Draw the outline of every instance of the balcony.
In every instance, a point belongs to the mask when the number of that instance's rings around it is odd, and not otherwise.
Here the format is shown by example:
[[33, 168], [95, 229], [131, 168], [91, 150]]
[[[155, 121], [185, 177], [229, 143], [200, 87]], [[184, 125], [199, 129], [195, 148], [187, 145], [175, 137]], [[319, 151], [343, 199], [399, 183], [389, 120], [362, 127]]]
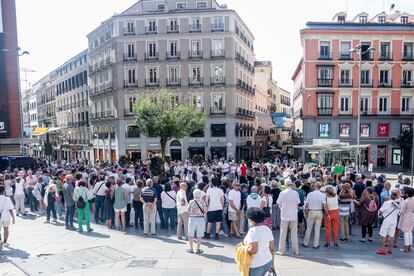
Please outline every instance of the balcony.
[[179, 25], [171, 26], [172, 25], [167, 25], [167, 33], [170, 34], [179, 33]]
[[129, 109], [124, 109], [124, 117], [135, 117], [135, 113]]
[[156, 27], [151, 27], [147, 26], [145, 29], [145, 34], [157, 34], [157, 27], [155, 26]]
[[245, 109], [241, 108], [236, 108], [236, 115], [239, 116], [247, 118], [254, 119], [255, 117], [255, 112]]
[[392, 86], [392, 82], [391, 80], [385, 81], [383, 81], [379, 80], [378, 83], [378, 87], [385, 88], [393, 87]]
[[212, 59], [216, 59], [225, 58], [225, 51], [224, 49], [221, 49], [217, 50], [211, 50], [210, 53], [212, 55], [210, 55]]
[[353, 56], [352, 53], [348, 52], [340, 52], [339, 55], [339, 60], [353, 60]]
[[411, 120], [412, 119], [412, 115], [414, 115], [414, 109], [412, 108], [402, 109], [401, 107], [399, 108], [391, 108], [387, 107], [386, 109], [381, 110], [378, 108], [367, 108], [363, 110], [360, 111], [361, 116], [409, 116]]
[[188, 81], [188, 85], [191, 86], [202, 86], [203, 84], [203, 78], [199, 77], [197, 78], [189, 78]]
[[339, 84], [339, 87], [353, 87], [353, 81], [351, 80], [341, 80]]
[[319, 52], [319, 56], [318, 59], [321, 60], [332, 60], [332, 52], [328, 52], [324, 51], [323, 52]]
[[216, 76], [218, 77], [211, 77], [210, 80], [211, 85], [224, 85], [226, 84], [226, 80], [225, 77], [221, 76]]
[[412, 53], [403, 53], [402, 58], [403, 61], [414, 61], [414, 54]]
[[202, 25], [200, 24], [190, 24], [189, 27], [189, 32], [191, 33], [202, 32]]
[[174, 78], [172, 79], [168, 78], [166, 83], [167, 87], [177, 87], [181, 86], [181, 79], [179, 78]]
[[173, 52], [167, 52], [166, 57], [169, 60], [180, 60], [180, 51], [177, 51]]
[[333, 79], [318, 79], [318, 87], [332, 87], [333, 83]]
[[126, 61], [136, 61], [137, 59], [137, 54], [135, 53], [124, 53], [123, 56], [123, 60]]
[[332, 112], [333, 108], [318, 108], [318, 116], [332, 116]]
[[135, 28], [124, 28], [124, 33], [123, 31], [124, 36], [129, 36], [136, 35], [136, 31]]
[[189, 59], [202, 59], [203, 57], [203, 51], [199, 50], [191, 50], [188, 55]]
[[159, 53], [157, 52], [153, 52], [151, 53], [145, 53], [145, 60], [147, 61], [151, 61], [158, 60], [159, 58]]
[[353, 116], [352, 110], [354, 109], [350, 108], [344, 109], [346, 108], [342, 109], [344, 110], [339, 109], [338, 117], [339, 116]]
[[251, 86], [249, 85], [245, 82], [239, 79], [237, 79], [236, 86], [237, 87], [245, 91], [246, 92], [250, 93], [255, 94], [255, 89]]
[[393, 60], [393, 56], [391, 52], [381, 52], [379, 58], [380, 61], [389, 61]]
[[113, 63], [111, 57], [107, 57], [106, 60], [106, 65], [109, 65]]
[[372, 79], [367, 80], [360, 83], [361, 87], [373, 87], [373, 83]]
[[159, 87], [159, 79], [146, 79], [145, 82], [145, 87]]
[[138, 82], [135, 80], [124, 80], [124, 88], [138, 88]]
[[404, 88], [413, 88], [414, 86], [414, 81], [412, 80], [405, 80], [401, 81], [401, 87]]
[[210, 115], [225, 115], [226, 113], [226, 108], [224, 107], [219, 108], [215, 107], [210, 107]]
[[224, 23], [214, 23], [216, 24], [211, 24], [211, 31], [214, 32], [224, 32]]

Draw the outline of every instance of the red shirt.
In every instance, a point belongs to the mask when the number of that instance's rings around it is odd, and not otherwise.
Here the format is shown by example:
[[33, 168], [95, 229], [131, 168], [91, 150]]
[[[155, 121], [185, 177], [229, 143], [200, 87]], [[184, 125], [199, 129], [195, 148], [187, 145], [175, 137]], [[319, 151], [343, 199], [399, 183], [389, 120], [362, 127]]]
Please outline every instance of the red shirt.
[[247, 166], [243, 164], [243, 166], [242, 164], [240, 168], [241, 174], [241, 176], [246, 176], [247, 174]]

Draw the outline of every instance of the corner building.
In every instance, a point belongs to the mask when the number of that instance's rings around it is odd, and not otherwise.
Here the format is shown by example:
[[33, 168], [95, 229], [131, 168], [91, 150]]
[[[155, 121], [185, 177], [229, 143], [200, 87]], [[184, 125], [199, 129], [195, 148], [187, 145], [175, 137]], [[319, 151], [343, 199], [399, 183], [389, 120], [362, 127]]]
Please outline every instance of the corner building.
[[206, 114], [207, 119], [204, 130], [180, 140], [172, 140], [167, 143], [167, 153], [175, 160], [183, 160], [197, 154], [201, 154], [207, 158], [228, 158], [245, 159], [252, 158], [254, 154], [254, 94], [254, 37], [237, 13], [224, 5], [220, 6], [216, 1], [145, 1], [141, 0], [125, 11], [108, 19], [88, 35], [89, 47], [89, 86], [91, 105], [91, 120], [93, 140], [93, 159], [115, 161], [124, 155], [132, 159], [145, 159], [161, 151], [158, 138], [146, 137], [138, 132], [134, 121], [133, 104], [142, 97], [150, 97], [164, 87], [172, 92], [172, 100], [197, 107]]
[[[301, 41], [303, 48], [303, 57], [292, 79], [296, 82], [294, 99], [296, 128], [303, 132], [303, 144], [312, 144], [314, 137], [322, 141], [337, 140], [356, 145], [358, 126], [361, 131], [361, 145], [370, 145], [362, 152], [362, 161], [366, 166], [370, 163], [379, 168], [410, 168], [411, 152], [403, 152], [395, 141], [404, 129], [413, 128], [414, 64], [414, 16], [404, 13], [396, 12], [392, 14], [381, 13], [371, 17], [365, 13], [361, 13], [349, 20], [346, 13], [338, 13], [331, 22], [308, 22], [306, 28], [301, 31]], [[361, 75], [359, 77], [359, 54], [349, 51], [360, 45], [363, 53], [372, 46], [376, 50], [362, 55]], [[311, 161], [318, 153], [304, 150], [305, 161]], [[360, 108], [361, 124], [357, 125], [358, 108]], [[325, 155], [325, 162], [335, 161]], [[359, 81], [361, 88], [361, 96], [358, 100]], [[301, 110], [297, 109], [301, 102]]]

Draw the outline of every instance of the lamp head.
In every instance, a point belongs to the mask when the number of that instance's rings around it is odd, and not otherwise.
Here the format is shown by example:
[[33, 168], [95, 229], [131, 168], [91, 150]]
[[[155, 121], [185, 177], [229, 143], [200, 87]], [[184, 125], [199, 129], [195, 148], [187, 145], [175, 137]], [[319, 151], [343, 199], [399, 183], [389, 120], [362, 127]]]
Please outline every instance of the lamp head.
[[376, 49], [372, 47], [368, 48], [368, 51], [375, 51]]

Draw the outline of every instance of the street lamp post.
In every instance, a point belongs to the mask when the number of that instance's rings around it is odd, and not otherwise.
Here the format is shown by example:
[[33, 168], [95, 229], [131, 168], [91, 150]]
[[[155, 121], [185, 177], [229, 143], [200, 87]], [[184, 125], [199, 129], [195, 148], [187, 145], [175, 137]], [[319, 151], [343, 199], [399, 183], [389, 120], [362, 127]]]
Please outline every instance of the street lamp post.
[[362, 65], [362, 56], [368, 53], [375, 51], [375, 48], [371, 47], [369, 47], [366, 51], [362, 52], [361, 44], [360, 46], [359, 44], [354, 48], [352, 48], [348, 51], [351, 53], [357, 53], [359, 57], [359, 75], [358, 88], [357, 119], [357, 156], [356, 169], [357, 173], [360, 173], [360, 163], [361, 159], [360, 152], [360, 129], [361, 105], [360, 107], [361, 102], [360, 101], [361, 95]]

